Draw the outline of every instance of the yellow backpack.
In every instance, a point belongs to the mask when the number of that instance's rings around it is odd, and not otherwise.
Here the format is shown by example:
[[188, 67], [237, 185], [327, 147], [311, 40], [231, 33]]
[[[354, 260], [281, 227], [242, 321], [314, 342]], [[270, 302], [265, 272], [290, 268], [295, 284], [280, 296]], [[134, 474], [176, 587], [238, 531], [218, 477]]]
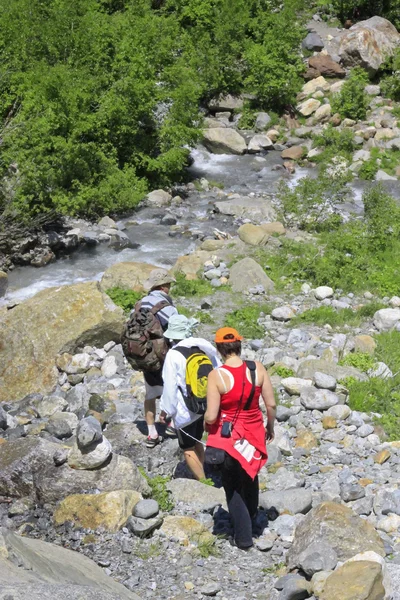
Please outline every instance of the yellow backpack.
[[208, 376], [213, 369], [213, 366], [209, 357], [198, 347], [186, 348], [175, 347], [174, 349], [182, 354], [186, 360], [186, 369], [185, 376], [186, 390], [179, 388], [182, 394], [188, 410], [196, 414], [204, 414], [206, 409]]

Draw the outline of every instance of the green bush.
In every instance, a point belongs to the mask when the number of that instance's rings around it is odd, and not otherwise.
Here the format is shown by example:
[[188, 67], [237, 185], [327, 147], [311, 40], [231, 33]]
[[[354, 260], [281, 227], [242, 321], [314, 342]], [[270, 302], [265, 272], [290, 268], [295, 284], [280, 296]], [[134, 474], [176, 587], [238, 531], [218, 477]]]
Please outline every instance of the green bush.
[[162, 511], [169, 512], [174, 508], [174, 504], [171, 499], [171, 495], [166, 487], [171, 478], [169, 477], [156, 476], [152, 477], [148, 475], [144, 469], [139, 467], [139, 470], [145, 478], [151, 489], [152, 494], [152, 498], [157, 501]]
[[346, 366], [351, 366], [361, 371], [366, 372], [371, 369], [373, 369], [376, 364], [376, 361], [369, 353], [356, 352], [347, 354], [344, 358], [340, 360], [339, 364]]
[[143, 293], [125, 289], [117, 287], [113, 287], [106, 290], [106, 292], [116, 305], [121, 307], [125, 313], [129, 313], [134, 307], [137, 302], [143, 297]]
[[369, 81], [367, 73], [361, 67], [355, 67], [351, 72], [348, 79], [345, 82], [340, 92], [332, 96], [331, 103], [332, 109], [334, 113], [338, 113], [344, 118], [348, 118], [356, 120], [362, 120], [366, 118], [367, 109], [369, 104], [369, 97], [364, 90]]
[[[346, 308], [337, 310], [330, 306], [322, 306], [307, 310], [302, 313], [291, 320], [291, 325], [295, 326], [304, 323], [322, 326], [329, 324], [333, 327], [340, 327], [347, 325], [356, 327], [360, 325], [363, 320], [370, 318], [374, 315], [376, 311], [384, 307], [384, 304], [377, 302], [372, 302], [363, 306], [356, 310], [350, 308]], [[349, 358], [350, 361], [354, 359]]]
[[180, 272], [175, 275], [176, 281], [172, 287], [172, 294], [175, 296], [194, 297], [195, 296], [205, 296], [214, 293], [215, 289], [208, 280], [202, 279], [191, 280], [187, 280], [185, 274]]
[[295, 376], [295, 374], [293, 370], [283, 365], [274, 365], [271, 370], [271, 374], [276, 375], [282, 378], [286, 378]]
[[270, 305], [264, 305], [252, 304], [239, 309], [234, 310], [225, 317], [225, 326], [232, 327], [238, 330], [241, 335], [246, 338], [251, 339], [263, 338], [265, 335], [264, 327], [257, 323], [261, 312], [269, 314], [272, 309]]

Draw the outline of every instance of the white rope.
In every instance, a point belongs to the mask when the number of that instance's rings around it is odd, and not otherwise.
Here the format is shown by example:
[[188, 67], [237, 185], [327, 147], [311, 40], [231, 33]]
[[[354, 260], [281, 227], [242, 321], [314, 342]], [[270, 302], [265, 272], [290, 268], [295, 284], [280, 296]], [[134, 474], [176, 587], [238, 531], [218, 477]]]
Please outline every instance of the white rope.
[[192, 436], [185, 431], [181, 428], [178, 428], [181, 432], [192, 439], [198, 443], [202, 444], [205, 448], [206, 447], [206, 443], [203, 442]]

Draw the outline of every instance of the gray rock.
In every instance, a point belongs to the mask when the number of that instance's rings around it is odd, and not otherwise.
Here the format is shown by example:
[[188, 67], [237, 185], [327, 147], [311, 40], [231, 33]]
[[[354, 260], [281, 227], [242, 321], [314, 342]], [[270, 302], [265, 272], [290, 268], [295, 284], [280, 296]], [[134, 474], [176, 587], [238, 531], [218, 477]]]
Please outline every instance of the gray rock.
[[357, 484], [352, 484], [342, 484], [340, 494], [343, 501], [346, 502], [354, 501], [363, 498], [365, 495], [365, 489], [361, 485]]
[[317, 371], [314, 375], [314, 382], [317, 388], [326, 389], [333, 391], [336, 389], [336, 385], [337, 383], [335, 378], [331, 376]]
[[280, 591], [284, 589], [285, 585], [290, 581], [295, 580], [300, 580], [304, 581], [303, 577], [296, 573], [290, 573], [288, 574], [280, 577], [274, 584], [274, 588]]
[[133, 516], [143, 519], [148, 519], [155, 516], [159, 513], [159, 505], [157, 501], [153, 499], [147, 499], [141, 500], [135, 505], [133, 512]]
[[216, 488], [191, 479], [173, 479], [167, 484], [167, 488], [171, 493], [173, 499], [176, 503], [180, 502], [191, 507], [194, 511], [211, 511], [217, 507], [222, 506], [226, 507], [226, 503], [225, 494], [222, 488]]
[[400, 489], [390, 492], [385, 493], [381, 509], [382, 514], [386, 515], [392, 513], [400, 516]]
[[0, 429], [1, 429], [5, 430], [7, 427], [7, 416], [8, 418], [7, 412], [2, 408], [4, 407], [0, 406]]
[[69, 438], [75, 433], [78, 425], [78, 417], [73, 413], [61, 412], [57, 412], [51, 416], [45, 428], [50, 434], [59, 439]]
[[304, 579], [292, 579], [287, 582], [284, 587], [279, 597], [279, 600], [302, 600], [310, 597], [309, 586], [308, 582]]
[[365, 424], [358, 428], [357, 433], [358, 436], [364, 438], [370, 435], [374, 432], [374, 428], [373, 426], [368, 424]]
[[138, 596], [128, 591], [125, 587], [106, 575], [92, 560], [82, 554], [39, 540], [19, 536], [6, 529], [1, 529], [8, 552], [14, 556], [13, 561], [0, 557], [0, 570], [2, 574], [2, 582], [0, 594], [3, 599], [25, 600], [29, 589], [29, 598], [33, 600], [74, 600], [78, 598], [84, 600], [140, 600]]
[[262, 284], [265, 290], [270, 291], [274, 289], [274, 284], [270, 278], [266, 274], [263, 269], [254, 259], [247, 257], [237, 262], [231, 267], [230, 276], [230, 283], [234, 292], [240, 292], [247, 291], [251, 286]]
[[208, 597], [212, 597], [217, 595], [221, 590], [221, 585], [217, 582], [211, 582], [209, 583], [208, 583], [204, 586], [200, 590], [202, 594]]
[[73, 469], [97, 469], [105, 464], [111, 455], [112, 449], [110, 442], [103, 436], [102, 439], [91, 443], [91, 445], [80, 448], [76, 442], [70, 452], [68, 459], [68, 465]]
[[306, 387], [301, 390], [300, 397], [302, 405], [309, 410], [318, 410], [322, 411], [326, 410], [339, 403], [339, 397], [334, 393], [328, 390], [317, 389], [310, 387]]
[[148, 537], [152, 534], [154, 530], [162, 525], [163, 521], [163, 517], [157, 517], [149, 519], [144, 519], [133, 516], [129, 516], [126, 526], [135, 536], [142, 538]]
[[319, 286], [314, 290], [314, 294], [317, 300], [324, 300], [333, 296], [333, 290], [331, 287], [327, 286]]
[[310, 51], [321, 51], [324, 47], [324, 43], [319, 35], [315, 33], [311, 32], [310, 32], [303, 41], [302, 43], [302, 47]]
[[278, 321], [288, 321], [292, 319], [295, 315], [295, 314], [291, 308], [291, 307], [287, 306], [283, 306], [274, 309], [271, 314], [272, 318]]
[[323, 542], [313, 542], [300, 554], [299, 563], [300, 568], [311, 578], [316, 573], [322, 571], [330, 571], [335, 569], [338, 559], [336, 552], [330, 545], [322, 541]]
[[262, 112], [258, 112], [257, 115], [256, 119], [255, 126], [256, 131], [263, 131], [268, 127], [270, 122], [271, 122], [271, 118], [268, 113]]
[[55, 413], [63, 411], [67, 406], [67, 402], [65, 398], [61, 396], [53, 395], [48, 396], [44, 396], [41, 400], [34, 401], [34, 405], [40, 417], [43, 418], [49, 417]]
[[101, 426], [98, 420], [91, 416], [89, 416], [81, 420], [78, 425], [77, 430], [77, 444], [80, 449], [87, 448], [95, 442], [100, 442], [103, 436]]
[[305, 482], [305, 478], [299, 474], [284, 467], [280, 467], [275, 474], [271, 475], [269, 478], [268, 488], [275, 491], [278, 490], [286, 490], [292, 488], [300, 488], [304, 486]]
[[283, 491], [270, 491], [264, 492], [260, 495], [259, 502], [260, 506], [267, 510], [274, 506], [280, 513], [287, 513], [296, 514], [300, 513], [305, 514], [312, 508], [312, 495], [310, 489], [296, 488], [290, 488]]
[[292, 413], [291, 409], [286, 407], [282, 405], [278, 405], [277, 407], [276, 414], [276, 418], [278, 422], [284, 422], [288, 420], [292, 414]]

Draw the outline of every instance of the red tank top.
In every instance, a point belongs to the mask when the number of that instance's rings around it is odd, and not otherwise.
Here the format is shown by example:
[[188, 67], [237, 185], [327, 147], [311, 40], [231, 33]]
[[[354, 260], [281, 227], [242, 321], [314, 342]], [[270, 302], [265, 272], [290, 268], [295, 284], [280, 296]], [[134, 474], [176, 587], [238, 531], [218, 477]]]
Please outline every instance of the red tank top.
[[[229, 372], [233, 381], [233, 386], [229, 391], [221, 395], [220, 411], [219, 416], [215, 424], [209, 426], [209, 433], [206, 445], [222, 449], [239, 461], [241, 465], [253, 479], [267, 460], [267, 453], [265, 439], [265, 431], [262, 414], [259, 405], [259, 399], [261, 392], [261, 387], [256, 385], [254, 396], [248, 410], [244, 410], [252, 388], [252, 384], [246, 376], [246, 363], [238, 367], [232, 367], [225, 365], [221, 368]], [[255, 448], [254, 456], [249, 460], [236, 450], [235, 444], [241, 440], [245, 440]], [[226, 439], [220, 435], [223, 421], [230, 421], [232, 425], [232, 436]]]

